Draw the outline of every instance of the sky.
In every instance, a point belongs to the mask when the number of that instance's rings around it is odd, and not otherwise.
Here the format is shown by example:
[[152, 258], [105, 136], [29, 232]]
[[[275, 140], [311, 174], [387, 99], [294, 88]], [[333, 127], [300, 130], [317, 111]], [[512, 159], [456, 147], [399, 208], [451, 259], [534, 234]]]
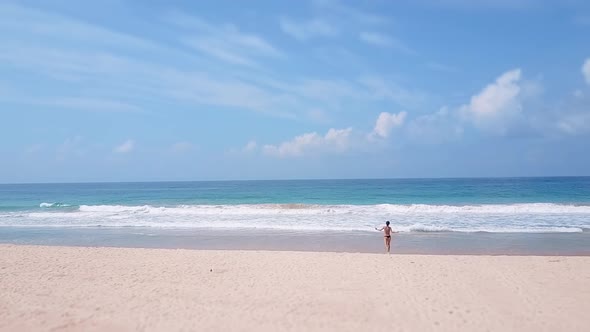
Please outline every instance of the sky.
[[488, 0], [400, 0], [204, 1], [106, 0], [98, 2], [57, 0], [37, 1], [4, 1], [0, 1], [0, 183], [351, 178], [554, 176], [590, 175], [590, 1]]

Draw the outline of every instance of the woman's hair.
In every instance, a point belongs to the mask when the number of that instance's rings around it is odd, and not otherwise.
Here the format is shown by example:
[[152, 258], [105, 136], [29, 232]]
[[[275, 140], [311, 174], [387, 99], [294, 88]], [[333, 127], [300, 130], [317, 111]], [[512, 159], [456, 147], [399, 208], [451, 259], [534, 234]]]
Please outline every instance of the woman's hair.
[[389, 226], [390, 222], [388, 221], [386, 221], [386, 225]]

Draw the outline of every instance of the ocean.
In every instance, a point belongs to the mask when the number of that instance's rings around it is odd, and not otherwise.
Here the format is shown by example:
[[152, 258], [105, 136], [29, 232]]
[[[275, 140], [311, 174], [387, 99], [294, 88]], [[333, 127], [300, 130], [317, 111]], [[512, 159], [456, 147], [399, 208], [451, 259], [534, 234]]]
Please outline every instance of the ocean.
[[370, 232], [387, 220], [391, 221], [393, 229], [403, 233], [580, 233], [590, 231], [590, 177], [548, 177], [542, 178], [417, 179], [242, 181], [47, 184], [0, 184], [0, 232], [7, 232], [7, 228], [66, 229], [126, 228], [133, 229], [243, 230], [305, 232]]

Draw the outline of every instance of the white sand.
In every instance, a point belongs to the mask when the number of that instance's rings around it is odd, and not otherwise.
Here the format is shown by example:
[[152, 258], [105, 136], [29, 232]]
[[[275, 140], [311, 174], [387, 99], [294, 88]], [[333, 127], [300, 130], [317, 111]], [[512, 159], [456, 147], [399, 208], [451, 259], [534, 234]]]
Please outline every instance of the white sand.
[[54, 331], [181, 330], [245, 331], [250, 330], [417, 331], [590, 331], [590, 257], [429, 256], [369, 254], [166, 250], [20, 246], [0, 245], [0, 331], [50, 330]]

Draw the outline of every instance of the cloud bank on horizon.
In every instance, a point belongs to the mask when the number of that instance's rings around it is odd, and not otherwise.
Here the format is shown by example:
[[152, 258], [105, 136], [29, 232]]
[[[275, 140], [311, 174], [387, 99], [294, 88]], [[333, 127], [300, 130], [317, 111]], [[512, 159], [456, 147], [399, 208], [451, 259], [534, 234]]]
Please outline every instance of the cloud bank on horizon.
[[65, 1], [10, 1], [0, 4], [0, 108], [4, 118], [0, 125], [0, 151], [4, 159], [0, 169], [0, 182], [99, 181], [368, 177], [590, 175], [590, 44], [586, 42], [590, 26], [580, 23], [580, 15], [590, 12], [590, 6], [584, 2], [526, 1], [505, 2], [471, 1], [365, 2], [313, 0], [304, 2], [254, 2], [239, 8], [234, 2], [194, 3], [174, 2], [141, 6], [131, 1], [112, 2], [104, 6]]

